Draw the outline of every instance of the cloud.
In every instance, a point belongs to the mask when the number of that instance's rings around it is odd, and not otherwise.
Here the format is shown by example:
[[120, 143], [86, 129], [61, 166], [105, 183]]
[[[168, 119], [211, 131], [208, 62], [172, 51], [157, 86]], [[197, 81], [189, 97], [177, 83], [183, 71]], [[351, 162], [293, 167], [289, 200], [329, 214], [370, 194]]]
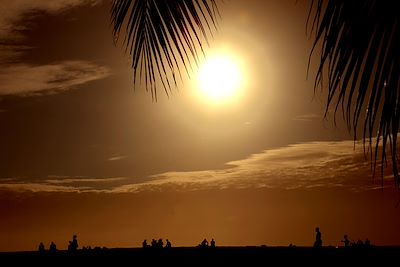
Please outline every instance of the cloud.
[[103, 0], [57, 0], [53, 1], [43, 0], [14, 0], [9, 1], [5, 4], [0, 5], [0, 95], [31, 95], [42, 94], [43, 92], [50, 93], [67, 90], [91, 81], [107, 77], [111, 73], [107, 67], [99, 66], [91, 62], [83, 61], [67, 61], [42, 65], [15, 64], [20, 61], [21, 56], [33, 48], [23, 44], [25, 40], [21, 30], [29, 30], [31, 18], [40, 13], [57, 14], [78, 6], [87, 5], [95, 5]]
[[23, 192], [27, 191], [32, 192], [79, 192], [86, 191], [86, 189], [91, 189], [89, 188], [83, 188], [85, 187], [77, 188], [69, 186], [63, 186], [47, 184], [39, 183], [6, 183], [4, 184], [0, 184], [0, 189], [14, 191], [19, 192]]
[[29, 181], [23, 182], [22, 179], [10, 178], [0, 178], [0, 189], [5, 190], [21, 192], [27, 191], [32, 192], [75, 192], [79, 193], [86, 192], [109, 192], [109, 188], [117, 186], [121, 184], [125, 184], [129, 178], [125, 177], [97, 178], [74, 177], [62, 176], [50, 176], [52, 178], [41, 181]]
[[29, 28], [29, 15], [33, 15], [39, 12], [45, 12], [51, 14], [56, 14], [83, 5], [95, 5], [102, 0], [57, 0], [53, 1], [41, 0], [14, 0], [0, 6], [0, 95], [15, 95], [26, 96], [46, 93], [53, 93], [68, 90], [91, 81], [104, 78], [110, 75], [109, 68], [86, 61], [66, 61], [42, 65], [16, 64], [21, 55], [32, 48], [23, 44], [23, 37], [20, 32]]
[[53, 184], [66, 184], [85, 183], [108, 183], [112, 182], [121, 181], [127, 179], [126, 177], [114, 177], [110, 178], [73, 178], [55, 179], [51, 179], [45, 180], [46, 183]]
[[100, 0], [56, 0], [52, 1], [44, 0], [15, 0], [11, 1], [7, 1], [7, 4], [3, 3], [0, 7], [0, 39], [7, 40], [14, 40], [17, 38], [22, 38], [18, 31], [25, 29], [28, 25], [23, 26], [18, 23], [24, 18], [28, 14], [32, 14], [35, 12], [44, 12], [54, 14], [62, 12], [71, 8], [83, 5], [94, 5], [102, 1]]
[[[151, 181], [140, 184], [127, 184], [113, 189], [112, 192], [135, 192], [145, 190], [156, 190], [163, 186], [192, 190], [208, 188], [258, 188], [301, 189], [311, 190], [312, 189], [342, 187], [354, 191], [358, 191], [381, 188], [380, 178], [373, 180], [370, 162], [365, 159], [362, 144], [358, 144], [354, 147], [354, 141], [339, 141], [335, 142], [314, 142], [295, 144], [288, 146], [264, 151], [252, 155], [245, 159], [229, 162], [226, 169], [186, 172], [168, 172], [151, 176]], [[393, 184], [393, 178], [384, 179], [385, 184]]]
[[121, 160], [127, 158], [127, 156], [114, 156], [109, 158], [108, 157], [108, 161], [116, 161]]
[[31, 49], [31, 47], [23, 45], [13, 45], [4, 43], [0, 43], [0, 61], [2, 65], [12, 63], [16, 60], [15, 59], [19, 57], [27, 51]]
[[[370, 162], [365, 159], [362, 143], [355, 146], [353, 141], [337, 141], [335, 142], [312, 142], [295, 144], [275, 149], [266, 150], [243, 159], [226, 163], [226, 168], [217, 170], [191, 171], [181, 172], [177, 171], [158, 174], [140, 180], [133, 178], [121, 177], [97, 179], [74, 177], [57, 177], [36, 183], [30, 182], [26, 184], [17, 183], [16, 180], [0, 181], [0, 188], [4, 188], [4, 183], [7, 189], [29, 190], [30, 185], [35, 190], [42, 190], [47, 191], [52, 190], [86, 192], [100, 192], [117, 193], [150, 191], [168, 189], [185, 190], [240, 188], [264, 188], [318, 190], [324, 188], [344, 188], [354, 191], [361, 191], [382, 188], [380, 178], [372, 179], [372, 173]], [[390, 169], [383, 180], [385, 186], [393, 186], [393, 179], [390, 175]]]
[[102, 79], [110, 75], [110, 69], [104, 66], [99, 66], [93, 63], [85, 61], [63, 61], [65, 62], [35, 66], [37, 65], [19, 64], [11, 65], [7, 67], [3, 67], [0, 71], [0, 95], [20, 95], [25, 96], [45, 93], [51, 93], [68, 90], [91, 81]]
[[321, 115], [320, 115], [313, 113], [309, 113], [307, 114], [299, 115], [293, 118], [293, 120], [298, 121], [302, 121], [307, 122], [322, 118]]

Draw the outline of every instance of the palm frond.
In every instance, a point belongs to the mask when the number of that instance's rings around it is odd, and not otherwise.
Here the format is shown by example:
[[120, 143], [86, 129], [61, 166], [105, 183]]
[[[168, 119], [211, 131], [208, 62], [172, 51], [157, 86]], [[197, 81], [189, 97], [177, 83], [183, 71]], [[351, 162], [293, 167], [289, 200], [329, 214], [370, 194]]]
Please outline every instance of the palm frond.
[[[367, 0], [361, 1], [339, 0], [317, 0], [312, 1], [308, 23], [312, 25], [312, 30], [315, 34], [315, 41], [310, 57], [316, 53], [317, 47], [321, 47], [321, 51], [314, 88], [327, 88], [328, 94], [326, 112], [333, 106], [335, 115], [340, 108], [350, 130], [354, 132], [354, 137], [356, 141], [358, 129], [362, 131], [364, 142], [369, 141], [367, 146], [373, 161], [374, 173], [379, 159], [382, 173], [384, 164], [387, 159], [387, 146], [390, 147], [390, 152], [396, 184], [399, 184], [397, 149], [397, 135], [399, 128], [400, 106], [400, 36], [399, 11], [395, 1], [383, 0]], [[384, 149], [379, 150], [380, 143]]]
[[124, 44], [132, 59], [133, 76], [135, 86], [137, 78], [144, 79], [146, 90], [150, 89], [153, 99], [157, 101], [157, 81], [161, 83], [167, 95], [171, 92], [172, 85], [177, 85], [176, 76], [181, 76], [181, 67], [183, 66], [188, 76], [193, 65], [198, 63], [200, 53], [204, 53], [202, 43], [203, 38], [208, 43], [207, 31], [211, 34], [216, 25], [216, 19], [219, 14], [215, 0], [115, 0], [112, 5], [111, 16], [114, 37], [117, 41], [125, 24], [125, 33]]

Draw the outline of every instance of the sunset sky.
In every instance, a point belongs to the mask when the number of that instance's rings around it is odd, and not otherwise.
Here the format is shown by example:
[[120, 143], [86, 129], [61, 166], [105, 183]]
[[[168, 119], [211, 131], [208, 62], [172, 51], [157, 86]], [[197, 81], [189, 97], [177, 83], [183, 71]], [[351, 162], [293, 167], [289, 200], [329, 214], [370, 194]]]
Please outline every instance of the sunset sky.
[[[384, 245], [400, 244], [400, 197], [389, 171], [385, 171], [383, 186], [379, 174], [373, 180], [370, 162], [364, 156], [362, 141], [355, 144], [340, 115], [335, 126], [332, 112], [324, 120], [325, 92], [313, 91], [315, 67], [312, 63], [310, 78], [306, 77], [309, 52], [312, 46], [312, 38], [305, 33], [309, 1], [280, 0], [218, 1], [221, 17], [209, 46], [205, 45], [206, 58], [190, 74], [190, 79], [185, 75], [168, 97], [159, 86], [158, 100], [154, 101], [143, 85], [134, 89], [129, 57], [121, 44], [114, 45], [110, 17], [111, 1], [93, 0], [0, 0], [0, 251], [35, 250], [41, 241], [48, 247], [52, 240], [63, 250], [76, 233], [80, 245], [116, 247], [139, 247], [143, 239], [162, 238], [171, 240], [173, 246], [195, 246], [204, 239], [214, 238], [218, 245], [236, 246], [249, 245], [290, 245], [309, 246], [313, 244], [315, 227], [320, 226], [324, 245], [339, 245], [345, 233], [352, 240], [369, 238], [373, 244]], [[220, 57], [232, 62], [236, 72], [227, 78], [240, 77], [233, 95], [213, 98], [203, 91], [199, 75], [207, 60]]]

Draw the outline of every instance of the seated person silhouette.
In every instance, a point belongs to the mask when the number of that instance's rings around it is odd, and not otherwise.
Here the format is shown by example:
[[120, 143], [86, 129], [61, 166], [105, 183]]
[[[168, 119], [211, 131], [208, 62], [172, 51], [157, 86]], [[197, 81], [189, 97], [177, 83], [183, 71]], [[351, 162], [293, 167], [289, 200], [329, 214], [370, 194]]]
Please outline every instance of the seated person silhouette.
[[57, 251], [56, 244], [52, 241], [50, 245], [49, 250], [51, 252], [56, 252]]
[[73, 240], [71, 241], [69, 241], [68, 251], [73, 252], [77, 251], [78, 247], [77, 235], [73, 235]]
[[343, 243], [344, 243], [344, 247], [346, 248], [350, 247], [350, 242], [347, 235], [345, 233], [344, 238], [345, 239], [340, 241]]
[[45, 247], [43, 243], [44, 242], [40, 242], [38, 249], [39, 252], [44, 252], [45, 251]]
[[148, 246], [146, 238], [142, 243], [142, 247], [145, 248], [149, 247]]
[[157, 243], [157, 246], [159, 249], [163, 248], [164, 243], [163, 242], [162, 238], [160, 238]]
[[215, 248], [215, 242], [213, 238], [212, 239], [210, 243], [211, 248]]
[[208, 242], [206, 238], [202, 241], [201, 246], [201, 247], [205, 248], [208, 247], [209, 243], [208, 245]]
[[172, 248], [170, 247], [172, 246], [170, 241], [167, 239], [166, 240], [166, 246], [164, 247], [168, 248]]
[[157, 246], [157, 241], [154, 239], [152, 239], [151, 246], [152, 248], [156, 248]]

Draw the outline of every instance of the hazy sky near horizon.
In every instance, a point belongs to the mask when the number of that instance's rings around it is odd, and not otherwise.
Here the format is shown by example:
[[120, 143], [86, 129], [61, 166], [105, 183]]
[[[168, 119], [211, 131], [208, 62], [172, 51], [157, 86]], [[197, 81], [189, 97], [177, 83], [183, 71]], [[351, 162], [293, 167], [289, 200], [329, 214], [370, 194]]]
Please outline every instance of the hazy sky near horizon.
[[36, 249], [37, 243], [55, 241], [60, 248], [65, 248], [72, 234], [76, 233], [81, 245], [122, 246], [139, 246], [144, 238], [169, 238], [174, 245], [195, 245], [205, 237], [214, 237], [220, 245], [285, 245], [289, 244], [312, 245], [315, 225], [321, 227], [325, 244], [337, 245], [345, 232], [353, 239], [369, 237], [375, 244], [400, 244], [400, 235], [396, 229], [400, 222], [397, 192], [389, 175], [385, 172], [384, 187], [379, 178], [372, 179], [369, 162], [364, 158], [362, 144], [356, 145], [338, 117], [338, 125], [334, 127], [332, 115], [324, 119], [324, 94], [313, 91], [313, 78], [306, 79], [308, 58], [312, 42], [306, 34], [307, 1], [226, 1], [219, 5], [221, 14], [218, 29], [205, 52], [211, 54], [225, 48], [242, 61], [247, 83], [235, 103], [227, 105], [210, 104], [197, 93], [196, 70], [168, 97], [160, 90], [157, 102], [140, 86], [134, 90], [128, 56], [123, 54], [123, 46], [114, 46], [110, 23], [110, 1], [95, 0], [21, 1], [0, 0], [0, 251]]

